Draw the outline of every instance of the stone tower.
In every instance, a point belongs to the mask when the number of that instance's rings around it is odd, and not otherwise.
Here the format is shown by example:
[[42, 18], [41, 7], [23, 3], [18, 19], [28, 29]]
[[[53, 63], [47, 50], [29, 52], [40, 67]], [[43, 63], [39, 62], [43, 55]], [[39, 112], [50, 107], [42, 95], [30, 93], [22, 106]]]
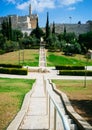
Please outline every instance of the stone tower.
[[30, 3], [29, 8], [29, 16], [32, 29], [35, 29], [36, 27], [38, 17], [37, 14], [32, 14], [32, 7]]
[[32, 13], [32, 8], [30, 3], [29, 8], [29, 17], [31, 17]]

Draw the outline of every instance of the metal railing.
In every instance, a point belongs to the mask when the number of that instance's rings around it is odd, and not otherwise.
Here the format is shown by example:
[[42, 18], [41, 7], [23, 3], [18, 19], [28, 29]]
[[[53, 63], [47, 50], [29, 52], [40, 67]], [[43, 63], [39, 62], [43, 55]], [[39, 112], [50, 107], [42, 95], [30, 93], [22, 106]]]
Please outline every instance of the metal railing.
[[66, 130], [70, 130], [69, 122], [68, 122], [67, 118], [61, 110], [59, 106], [53, 97], [53, 96], [50, 89], [48, 88], [51, 87], [49, 81], [48, 80], [44, 80], [45, 90], [47, 97], [47, 110], [48, 116], [49, 120], [48, 118], [49, 130], [50, 130], [50, 125], [51, 125], [50, 121], [50, 117], [51, 111], [50, 112], [51, 105], [51, 101], [53, 103], [54, 107], [54, 119], [53, 126], [54, 124], [53, 128], [54, 126], [54, 130], [56, 130], [57, 126], [56, 128], [57, 124], [57, 112], [61, 120], [62, 126], [63, 124], [63, 129]]

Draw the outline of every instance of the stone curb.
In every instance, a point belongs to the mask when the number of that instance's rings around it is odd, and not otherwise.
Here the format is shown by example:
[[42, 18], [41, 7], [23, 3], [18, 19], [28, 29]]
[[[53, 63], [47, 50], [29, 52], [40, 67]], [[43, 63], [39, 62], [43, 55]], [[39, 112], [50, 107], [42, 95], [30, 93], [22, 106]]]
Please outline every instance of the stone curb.
[[71, 104], [66, 94], [57, 89], [56, 90], [56, 85], [55, 84], [50, 81], [52, 80], [49, 80], [52, 87], [55, 92], [60, 96], [62, 100], [66, 110], [70, 116], [70, 117], [74, 118], [73, 119], [81, 130], [92, 130], [92, 126], [88, 123], [77, 113], [76, 113]]
[[36, 81], [33, 85], [32, 89], [26, 94], [24, 99], [23, 104], [20, 111], [19, 111], [15, 117], [6, 130], [18, 130], [19, 127], [23, 119], [27, 112], [29, 106], [30, 100], [30, 96], [32, 95]]

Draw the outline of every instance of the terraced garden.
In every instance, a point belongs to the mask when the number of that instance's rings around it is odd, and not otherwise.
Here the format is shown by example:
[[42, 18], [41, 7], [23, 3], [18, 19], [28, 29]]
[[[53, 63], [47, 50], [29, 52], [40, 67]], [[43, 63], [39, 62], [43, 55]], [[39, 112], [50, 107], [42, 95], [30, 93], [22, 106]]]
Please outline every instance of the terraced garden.
[[[13, 79], [6, 79], [0, 78], [0, 119], [0, 125], [1, 123], [0, 129], [6, 129], [7, 126], [14, 117], [19, 110], [23, 100], [24, 95], [30, 90], [34, 81], [34, 80]], [[57, 88], [66, 93], [69, 97], [76, 111], [83, 116], [84, 116], [87, 121], [92, 125], [92, 111], [91, 113], [92, 107], [92, 90], [91, 92], [92, 86], [92, 81], [87, 81], [87, 86], [88, 87], [84, 88], [84, 81], [72, 81], [61, 80], [57, 81], [53, 81], [57, 84]], [[0, 55], [0, 63], [11, 64], [19, 64], [20, 61], [20, 64], [31, 66], [38, 66], [39, 58], [39, 50], [36, 50], [32, 49], [30, 50], [24, 50], [24, 55], [22, 50], [19, 52], [19, 51], [3, 54], [5, 55]], [[47, 52], [47, 64], [48, 66], [63, 65], [86, 65], [86, 62], [87, 64], [92, 66], [92, 60], [89, 60], [88, 63], [87, 62], [87, 60], [84, 55], [75, 55], [71, 57], [72, 56], [66, 56], [61, 52]], [[23, 54], [24, 56], [24, 63], [23, 60]], [[19, 54], [20, 54], [20, 60], [19, 58]]]

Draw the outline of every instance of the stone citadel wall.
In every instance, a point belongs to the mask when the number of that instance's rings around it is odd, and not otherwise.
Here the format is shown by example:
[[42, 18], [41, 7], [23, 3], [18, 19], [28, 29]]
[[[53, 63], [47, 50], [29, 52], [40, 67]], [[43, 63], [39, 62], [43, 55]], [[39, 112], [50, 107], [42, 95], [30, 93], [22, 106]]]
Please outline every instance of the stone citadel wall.
[[1, 27], [2, 22], [8, 18], [9, 17], [11, 17], [12, 27], [13, 29], [17, 29], [24, 30], [28, 29], [32, 30], [32, 29], [36, 28], [37, 20], [38, 16], [36, 15], [32, 15], [31, 17], [27, 16], [20, 16], [15, 15], [11, 15], [4, 17], [0, 17], [0, 29]]
[[[73, 32], [78, 36], [80, 34], [86, 33], [90, 31], [92, 31], [92, 25], [88, 23], [86, 24], [55, 24], [55, 32], [58, 33], [63, 33], [64, 32], [64, 28], [66, 28], [66, 32], [69, 33], [69, 32]], [[53, 25], [51, 24], [50, 26], [52, 30]]]
[[[4, 17], [0, 17], [0, 27], [1, 29], [1, 25], [3, 21], [4, 20], [10, 16], [11, 18], [12, 24], [12, 28], [15, 29], [19, 29], [24, 32], [24, 31], [27, 32], [27, 30], [31, 32], [32, 29], [36, 28], [37, 20], [38, 16], [36, 15], [31, 14], [31, 16], [23, 16], [11, 15]], [[90, 31], [92, 31], [92, 23], [88, 23], [84, 24], [55, 24], [55, 29], [56, 33], [63, 33], [64, 31], [64, 27], [66, 28], [66, 32], [73, 32], [78, 36], [80, 34], [86, 33]], [[52, 30], [52, 26], [53, 26], [51, 23], [50, 27]]]

